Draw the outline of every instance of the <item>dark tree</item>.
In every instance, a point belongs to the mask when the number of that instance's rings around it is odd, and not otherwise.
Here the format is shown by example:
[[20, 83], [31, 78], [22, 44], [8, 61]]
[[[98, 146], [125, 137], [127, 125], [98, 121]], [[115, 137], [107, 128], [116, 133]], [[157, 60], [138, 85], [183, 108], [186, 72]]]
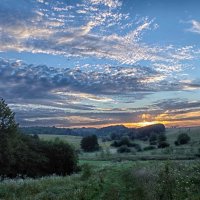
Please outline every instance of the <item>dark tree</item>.
[[70, 174], [74, 171], [76, 170], [77, 162], [77, 156], [74, 150], [69, 144], [65, 143], [58, 138], [56, 138], [55, 141], [52, 141], [46, 142], [45, 147], [44, 153], [47, 158], [48, 158], [47, 167], [47, 174], [52, 174], [65, 175]]
[[165, 135], [163, 134], [162, 134], [158, 136], [158, 143], [157, 147], [160, 148], [165, 148], [170, 146], [170, 144], [166, 142], [166, 138], [167, 139]]
[[14, 114], [10, 109], [3, 99], [0, 99], [0, 172], [3, 176], [11, 173], [12, 169], [11, 169], [15, 164], [16, 161], [14, 156], [13, 155], [17, 145], [18, 147], [18, 141], [17, 143], [18, 137], [17, 130], [18, 126], [14, 118]]
[[129, 146], [131, 142], [130, 141], [128, 136], [123, 136], [120, 141], [120, 143], [121, 145], [119, 146], [125, 145]]
[[117, 152], [120, 153], [127, 153], [131, 152], [131, 149], [126, 145], [122, 145], [122, 146], [118, 148]]
[[157, 143], [157, 135], [154, 133], [153, 132], [149, 139], [150, 146], [151, 145], [156, 145]]
[[87, 136], [82, 138], [81, 143], [81, 147], [84, 151], [88, 152], [95, 151], [99, 150], [99, 146], [97, 136], [95, 135], [90, 135], [92, 136]]
[[53, 174], [64, 175], [72, 173], [76, 168], [77, 162], [77, 158], [75, 152], [71, 146], [62, 142], [57, 140], [54, 142], [48, 142], [40, 141], [38, 135], [31, 136], [19, 133], [18, 130], [18, 126], [14, 118], [14, 114], [2, 98], [0, 101], [0, 175], [2, 178], [7, 177], [13, 178], [20, 174], [23, 176], [35, 177]]
[[158, 148], [165, 148], [170, 146], [170, 144], [165, 141], [160, 141], [158, 144]]
[[10, 132], [15, 132], [17, 131], [18, 125], [15, 121], [14, 117], [15, 115], [8, 106], [3, 99], [0, 99], [0, 130], [1, 132], [5, 132], [9, 133]]
[[123, 145], [125, 145], [129, 147], [133, 145], [132, 144], [130, 140], [129, 141], [129, 137], [125, 136], [124, 136], [119, 140], [115, 140], [112, 144], [111, 142], [111, 146], [115, 147], [119, 147]]
[[162, 142], [166, 141], [167, 137], [166, 139], [166, 135], [162, 134], [158, 136], [158, 143], [161, 142]]
[[156, 147], [151, 145], [149, 146], [147, 146], [142, 149], [145, 151], [156, 149]]
[[175, 145], [180, 145], [187, 144], [190, 140], [191, 138], [187, 135], [189, 134], [183, 133], [181, 134], [179, 134], [176, 141], [175, 140]]

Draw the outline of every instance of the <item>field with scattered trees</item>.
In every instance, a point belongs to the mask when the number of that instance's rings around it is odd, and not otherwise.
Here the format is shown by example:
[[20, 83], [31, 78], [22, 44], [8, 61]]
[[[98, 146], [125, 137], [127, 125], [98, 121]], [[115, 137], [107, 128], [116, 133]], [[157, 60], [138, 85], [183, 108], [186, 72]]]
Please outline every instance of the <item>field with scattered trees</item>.
[[[78, 200], [129, 200], [133, 199], [140, 200], [200, 200], [200, 128], [196, 127], [190, 128], [175, 128], [167, 129], [164, 125], [160, 124], [153, 125], [137, 129], [129, 129], [123, 126], [107, 127], [100, 130], [94, 129], [90, 129], [89, 133], [84, 129], [79, 135], [77, 129], [75, 134], [56, 134], [42, 133], [43, 128], [39, 129], [40, 133], [35, 132], [36, 128], [29, 128], [29, 133], [22, 132], [15, 120], [14, 114], [3, 99], [0, 102], [0, 173], [1, 177], [0, 188], [0, 199], [11, 200], [27, 200], [38, 199], [43, 200], [50, 199], [67, 200], [65, 199]], [[54, 127], [47, 130], [57, 129]]]

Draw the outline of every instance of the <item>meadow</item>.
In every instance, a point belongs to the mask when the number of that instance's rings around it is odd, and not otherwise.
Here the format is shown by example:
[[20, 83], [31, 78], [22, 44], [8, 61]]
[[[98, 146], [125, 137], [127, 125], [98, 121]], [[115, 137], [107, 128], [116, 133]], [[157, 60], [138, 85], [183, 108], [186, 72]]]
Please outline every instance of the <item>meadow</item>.
[[63, 177], [55, 176], [45, 177], [38, 179], [34, 179], [26, 178], [28, 179], [5, 180], [0, 183], [0, 199], [11, 200], [56, 200], [106, 200], [156, 200], [200, 200], [200, 163], [192, 161], [159, 161], [161, 162], [153, 161], [135, 161], [137, 162], [129, 161], [120, 162], [102, 161], [97, 161], [83, 162], [82, 160], [81, 165], [82, 171], [74, 175]]
[[[42, 134], [38, 136], [44, 140], [52, 140], [56, 138], [56, 137], [73, 145], [75, 149], [79, 151], [79, 160], [109, 160], [113, 161], [126, 160], [170, 160], [168, 159], [175, 160], [184, 160], [195, 159], [197, 154], [200, 147], [200, 127], [194, 127], [192, 128], [170, 128], [166, 129], [166, 133], [167, 141], [170, 145], [170, 147], [162, 149], [154, 149], [146, 151], [137, 151], [134, 149], [129, 153], [121, 154], [117, 153], [116, 148], [110, 146], [111, 141], [103, 142], [101, 138], [97, 139], [102, 150], [96, 152], [86, 153], [81, 150], [80, 143], [82, 138], [81, 136], [61, 135], [52, 135]], [[180, 133], [187, 133], [191, 139], [189, 143], [184, 145], [176, 146], [174, 143]], [[134, 143], [139, 144], [143, 148], [149, 146], [149, 142], [140, 140], [134, 140]]]
[[[30, 178], [20, 179], [22, 178], [10, 179], [6, 179], [0, 182], [0, 199], [3, 200], [76, 200], [200, 200], [200, 159], [196, 156], [200, 143], [200, 128], [195, 128], [187, 129], [166, 129], [167, 140], [170, 144], [170, 147], [163, 149], [155, 149], [147, 151], [132, 151], [129, 153], [117, 153], [116, 148], [110, 146], [110, 141], [103, 142], [100, 138], [99, 143], [101, 147], [100, 151], [90, 153], [86, 153], [80, 150], [80, 142], [82, 138], [78, 136], [38, 135], [43, 140], [53, 140], [57, 137], [73, 145], [79, 155], [79, 170], [75, 173], [69, 176], [58, 176], [54, 175], [35, 179]], [[186, 131], [191, 138], [190, 143], [180, 146], [175, 146], [174, 142], [179, 134]], [[140, 144], [143, 148], [149, 145], [147, 141], [135, 140], [134, 142]]]

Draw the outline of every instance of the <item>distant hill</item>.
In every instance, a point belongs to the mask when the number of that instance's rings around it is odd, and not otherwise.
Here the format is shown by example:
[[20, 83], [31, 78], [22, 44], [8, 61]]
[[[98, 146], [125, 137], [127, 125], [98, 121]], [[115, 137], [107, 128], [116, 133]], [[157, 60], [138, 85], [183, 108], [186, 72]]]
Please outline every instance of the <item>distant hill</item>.
[[73, 135], [72, 129], [67, 128], [63, 128], [49, 127], [39, 127], [35, 126], [37, 127], [20, 127], [19, 129], [22, 133], [27, 134], [42, 134], [63, 135]]
[[157, 133], [165, 132], [165, 126], [162, 124], [157, 124], [148, 126], [136, 129], [132, 128], [128, 128], [122, 125], [110, 126], [105, 127], [101, 128], [84, 128], [86, 127], [80, 128], [66, 128], [46, 127], [20, 127], [20, 131], [25, 134], [40, 134], [59, 135], [66, 135], [85, 136], [93, 134], [94, 134], [100, 137], [104, 137], [113, 134], [121, 135], [128, 134], [132, 134], [134, 137], [139, 138], [149, 137], [149, 136], [152, 132]]
[[165, 133], [165, 126], [162, 124], [152, 124], [154, 125], [149, 125], [144, 127], [138, 128], [137, 131], [136, 137], [139, 139], [144, 139], [148, 137], [150, 137], [150, 135], [154, 133], [155, 134], [160, 134]]
[[116, 134], [122, 134], [126, 133], [130, 131], [131, 130], [123, 125], [117, 125], [115, 126], [110, 126], [101, 128], [97, 130], [97, 134], [101, 136], [104, 136], [115, 133]]

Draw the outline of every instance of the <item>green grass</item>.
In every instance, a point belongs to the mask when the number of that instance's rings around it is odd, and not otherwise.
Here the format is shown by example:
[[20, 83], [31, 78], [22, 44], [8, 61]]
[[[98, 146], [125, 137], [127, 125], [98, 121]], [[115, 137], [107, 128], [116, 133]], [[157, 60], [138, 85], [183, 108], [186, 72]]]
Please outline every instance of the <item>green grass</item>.
[[[200, 200], [200, 160], [189, 160], [189, 158], [193, 158], [197, 148], [200, 148], [200, 128], [191, 128], [189, 133], [191, 140], [189, 144], [176, 147], [174, 142], [179, 134], [188, 130], [186, 129], [167, 129], [166, 134], [167, 140], [170, 144], [170, 148], [138, 152], [134, 151], [130, 153], [120, 154], [116, 153], [116, 149], [110, 147], [110, 142], [103, 143], [100, 138], [99, 143], [103, 150], [96, 152], [79, 154], [79, 161], [82, 171], [77, 174], [65, 177], [53, 176], [36, 179], [28, 179], [5, 180], [0, 183], [0, 200], [76, 200], [131, 200], [129, 199], [141, 200]], [[53, 140], [57, 137], [73, 145], [76, 149], [80, 149], [80, 142], [82, 137], [75, 136], [51, 135], [39, 135], [41, 139], [48, 140]], [[137, 140], [133, 141], [139, 144], [143, 147], [148, 146], [148, 142]], [[169, 159], [175, 159], [172, 161]]]
[[162, 161], [158, 162], [154, 161], [141, 161], [133, 162], [129, 161], [123, 162], [101, 162], [103, 161], [88, 162], [82, 161], [82, 172], [66, 177], [51, 176], [38, 179], [31, 179], [5, 180], [0, 183], [0, 199], [11, 200], [90, 200], [129, 200], [133, 199], [140, 200], [181, 200], [185, 199], [192, 200], [199, 200], [200, 194], [200, 163], [193, 161], [184, 161], [174, 162]]
[[[190, 129], [186, 128], [171, 128], [166, 130], [167, 142], [170, 143], [170, 147], [165, 149], [156, 149], [147, 151], [137, 152], [132, 147], [132, 152], [128, 154], [119, 154], [116, 152], [116, 148], [110, 147], [111, 141], [103, 142], [100, 138], [98, 141], [102, 149], [102, 150], [98, 152], [86, 153], [82, 152], [79, 156], [81, 160], [115, 160], [113, 161], [120, 160], [148, 160], [156, 159], [154, 160], [169, 159], [190, 159], [194, 158], [194, 155], [198, 152], [198, 148], [200, 148], [200, 127], [195, 127]], [[44, 135], [39, 135], [40, 138], [46, 140], [52, 140], [58, 137], [63, 140], [73, 145], [76, 149], [80, 149], [80, 144], [82, 137], [78, 136], [62, 135], [48, 135], [42, 134]], [[191, 139], [189, 144], [178, 146], [174, 146], [174, 142], [179, 134], [187, 132]], [[134, 143], [140, 144], [142, 148], [149, 145], [148, 141], [135, 140]]]
[[191, 129], [190, 127], [190, 131], [188, 128], [179, 128], [167, 129], [166, 133], [167, 137], [168, 140], [170, 144], [174, 144], [174, 142], [177, 138], [180, 133], [186, 133], [191, 137], [191, 141], [190, 143], [196, 142], [200, 142], [200, 127], [192, 127]]
[[58, 138], [73, 145], [76, 149], [79, 149], [80, 148], [80, 144], [82, 137], [80, 136], [62, 135], [51, 135], [45, 134], [41, 134], [39, 135], [40, 139], [47, 140], [55, 140], [53, 139]]
[[[55, 140], [53, 139], [58, 138], [69, 143], [70, 144], [72, 144], [75, 148], [80, 149], [80, 144], [82, 137], [80, 136], [64, 135], [54, 135], [44, 134], [40, 134], [39, 137], [40, 139], [47, 140]], [[100, 138], [98, 141], [100, 146], [105, 149], [109, 147], [110, 147], [111, 142], [102, 142], [102, 141]]]

